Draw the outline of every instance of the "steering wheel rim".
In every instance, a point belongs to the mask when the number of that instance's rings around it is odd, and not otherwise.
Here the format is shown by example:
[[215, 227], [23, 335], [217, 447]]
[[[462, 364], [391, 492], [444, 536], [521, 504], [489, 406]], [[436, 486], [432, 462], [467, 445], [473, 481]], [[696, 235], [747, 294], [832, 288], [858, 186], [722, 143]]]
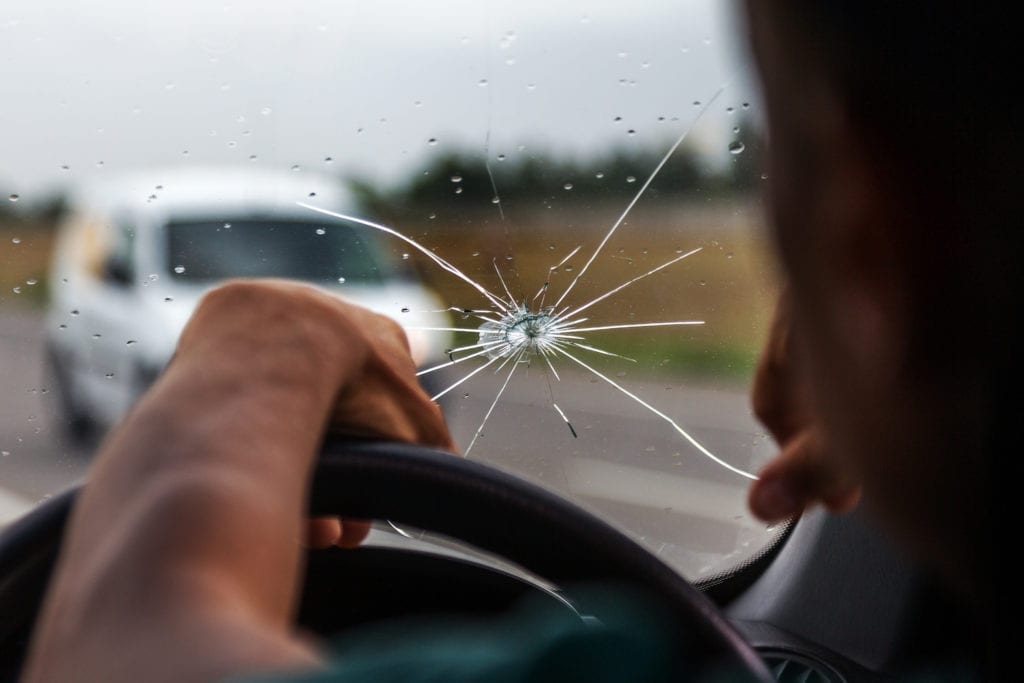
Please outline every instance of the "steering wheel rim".
[[[592, 582], [620, 585], [646, 593], [663, 606], [689, 644], [688, 653], [700, 652], [703, 662], [690, 662], [691, 670], [724, 666], [747, 674], [754, 680], [774, 680], [762, 661], [713, 603], [672, 569], [614, 527], [549, 491], [486, 465], [431, 448], [409, 444], [328, 439], [312, 481], [309, 504], [311, 514], [389, 520], [446, 535], [502, 557], [558, 585]], [[51, 565], [78, 492], [76, 487], [46, 502], [7, 528], [0, 538], [0, 610], [6, 614], [38, 607], [49, 576], [40, 576]], [[0, 643], [4, 643], [13, 625], [0, 623]]]

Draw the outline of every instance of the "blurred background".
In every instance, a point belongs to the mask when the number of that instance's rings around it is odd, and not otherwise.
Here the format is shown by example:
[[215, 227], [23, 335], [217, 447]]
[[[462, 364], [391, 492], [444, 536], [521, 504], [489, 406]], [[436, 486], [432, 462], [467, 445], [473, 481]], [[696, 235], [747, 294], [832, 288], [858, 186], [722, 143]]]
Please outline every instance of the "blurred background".
[[[158, 372], [186, 312], [191, 265], [166, 260], [170, 224], [284, 221], [308, 232], [340, 230], [339, 223], [295, 209], [297, 199], [385, 223], [462, 269], [493, 292], [501, 290], [496, 265], [517, 300], [531, 301], [551, 269], [578, 246], [580, 251], [549, 276], [556, 297], [590, 257], [675, 142], [682, 142], [573, 290], [565, 304], [581, 304], [697, 246], [701, 251], [588, 309], [591, 324], [705, 320], [704, 326], [596, 332], [586, 342], [633, 360], [600, 355], [586, 358], [597, 369], [676, 419], [725, 461], [752, 471], [771, 454], [771, 444], [750, 415], [745, 390], [767, 327], [777, 283], [758, 192], [766, 180], [759, 163], [762, 146], [757, 90], [729, 4], [712, 0], [517, 2], [6, 2], [0, 10], [0, 74], [6, 87], [0, 116], [0, 523], [82, 476], [104, 425], [79, 431], [68, 412], [67, 367], [94, 374], [92, 398], [112, 421]], [[664, 421], [586, 372], [561, 366], [556, 380], [539, 363], [517, 376], [485, 425], [472, 454], [565, 494], [625, 527], [692, 578], [710, 575], [754, 554], [774, 534], [747, 516], [742, 500], [746, 482], [688, 447]], [[438, 324], [468, 325], [457, 310], [485, 305], [479, 294], [403, 242], [354, 232], [379, 252], [361, 290], [358, 278], [339, 265], [327, 285], [407, 322], [425, 309], [457, 309]], [[446, 396], [443, 407], [463, 448], [478, 430], [505, 376], [483, 372]], [[243, 202], [229, 200], [231, 177], [260, 175], [278, 185]], [[477, 342], [474, 336], [435, 336], [423, 342], [422, 366], [446, 359], [444, 349]], [[432, 389], [446, 388], [476, 367], [475, 360], [429, 375]], [[125, 329], [82, 322], [88, 310], [118, 311]], [[139, 260], [123, 273], [116, 247], [125, 235]], [[164, 328], [149, 320], [181, 303], [181, 320]], [[52, 264], [82, 261], [79, 280]], [[558, 403], [574, 426], [575, 438], [551, 404]], [[203, 187], [202, 197], [182, 198], [185, 187]], [[222, 253], [239, 253], [237, 244], [222, 242]]]

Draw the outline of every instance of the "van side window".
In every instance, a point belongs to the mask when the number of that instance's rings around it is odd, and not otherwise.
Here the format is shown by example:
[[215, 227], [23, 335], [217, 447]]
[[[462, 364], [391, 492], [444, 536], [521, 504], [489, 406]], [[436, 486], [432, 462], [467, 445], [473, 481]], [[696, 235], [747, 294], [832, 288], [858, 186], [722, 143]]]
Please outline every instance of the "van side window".
[[135, 279], [135, 260], [134, 256], [135, 238], [135, 232], [134, 227], [122, 226], [116, 226], [112, 232], [112, 243], [104, 264], [103, 275], [105, 280], [114, 284], [127, 286], [133, 283]]

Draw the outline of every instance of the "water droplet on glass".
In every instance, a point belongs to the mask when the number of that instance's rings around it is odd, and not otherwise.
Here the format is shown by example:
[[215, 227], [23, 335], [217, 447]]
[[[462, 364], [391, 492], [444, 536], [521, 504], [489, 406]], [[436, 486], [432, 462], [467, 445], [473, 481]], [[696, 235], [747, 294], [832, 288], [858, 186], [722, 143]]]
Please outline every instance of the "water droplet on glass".
[[482, 87], [486, 87], [488, 85], [488, 81], [486, 79], [482, 79], [478, 82], [478, 86]]
[[741, 106], [745, 110], [750, 108], [750, 104], [748, 102], [744, 102]]
[[402, 260], [408, 260], [410, 256], [408, 253], [403, 253], [401, 257], [402, 257]]
[[531, 83], [529, 84], [527, 84], [526, 88], [531, 91], [535, 90], [536, 86], [535, 84]]
[[726, 258], [731, 260], [734, 256], [735, 255], [731, 252], [729, 252], [725, 254]]
[[26, 280], [26, 285], [32, 286], [36, 285], [38, 281], [33, 278], [31, 278]]
[[330, 156], [328, 156], [324, 158], [324, 163], [329, 164], [333, 163], [334, 159]]
[[762, 180], [766, 180], [768, 179], [768, 175], [767, 173], [763, 173], [760, 175], [760, 179]]
[[635, 129], [629, 129], [627, 132], [628, 135], [632, 136], [636, 134], [636, 133]]
[[308, 197], [317, 197], [316, 192], [310, 192], [309, 194], [308, 192]]
[[339, 277], [337, 281], [338, 281], [339, 284], [343, 284], [346, 282], [346, 278], [344, 277]]
[[20, 286], [16, 286], [12, 288], [13, 293], [18, 294], [22, 293], [21, 292], [21, 290]]
[[462, 176], [458, 175], [452, 175], [450, 179], [452, 183], [459, 183], [463, 180]]
[[727, 114], [731, 114], [735, 113], [735, 108], [731, 106], [730, 106], [726, 108], [726, 112]]
[[506, 155], [504, 154], [501, 154], [497, 155], [497, 160], [500, 162], [505, 160], [506, 159]]
[[436, 138], [429, 138], [427, 142], [429, 146], [430, 145], [436, 145], [438, 141]]
[[69, 312], [73, 316], [78, 316], [80, 313], [78, 309], [73, 309]]
[[568, 182], [563, 185], [564, 190], [572, 190], [573, 188], [573, 183], [569, 182]]
[[633, 176], [629, 176], [626, 178], [626, 182], [629, 183], [634, 183], [636, 180], [637, 179]]
[[174, 300], [173, 297], [171, 297], [167, 296], [169, 297], [164, 297], [163, 301], [166, 302], [171, 302]]
[[603, 179], [605, 176], [606, 175], [602, 172], [598, 172], [595, 174], [595, 178], [599, 179]]
[[734, 141], [728, 145], [728, 151], [734, 155], [739, 155], [745, 150], [745, 146], [742, 141]]
[[460, 186], [458, 187], [456, 187], [454, 191], [455, 194], [460, 194], [463, 192], [463, 188]]
[[138, 341], [134, 340], [131, 339], [126, 341], [126, 345], [130, 346], [136, 344], [137, 342]]
[[12, 193], [8, 196], [8, 200], [13, 203], [13, 202], [17, 202], [20, 198], [21, 197], [17, 194]]
[[706, 280], [700, 280], [698, 283], [699, 286], [706, 286]]
[[231, 223], [227, 222], [223, 224], [223, 228], [229, 230], [231, 229], [232, 225]]
[[409, 313], [410, 311], [411, 310], [407, 307], [403, 307], [399, 310], [403, 313]]
[[496, 205], [499, 204], [500, 204], [500, 198], [497, 196], [496, 196], [492, 198], [491, 203]]
[[322, 235], [326, 234], [326, 230], [323, 228], [317, 228], [315, 231], [317, 235]]
[[263, 107], [260, 111], [261, 115], [266, 116], [267, 116], [271, 115], [273, 110], [269, 107]]
[[695, 100], [692, 102], [692, 106], [697, 107], [701, 106], [701, 101], [697, 100]]
[[104, 161], [100, 160], [96, 162], [96, 166], [99, 167], [103, 167], [104, 165]]
[[62, 329], [67, 329], [67, 324], [63, 324], [63, 323], [58, 325], [58, 328], [64, 330]]
[[436, 219], [436, 213], [432, 213], [428, 215], [428, 220], [432, 220]]
[[103, 336], [102, 335], [98, 333], [95, 333], [91, 335], [91, 338], [95, 340], [99, 339]]
[[739, 126], [735, 126], [731, 129], [734, 134], [738, 134], [740, 132], [740, 128]]
[[108, 379], [113, 379], [114, 377], [114, 373], [106, 373], [105, 378]]
[[186, 268], [182, 265], [176, 265], [173, 270], [177, 274], [182, 274], [185, 272]]
[[66, 165], [62, 165], [61, 167], [60, 165], [60, 170], [66, 172], [70, 170], [70, 166]]

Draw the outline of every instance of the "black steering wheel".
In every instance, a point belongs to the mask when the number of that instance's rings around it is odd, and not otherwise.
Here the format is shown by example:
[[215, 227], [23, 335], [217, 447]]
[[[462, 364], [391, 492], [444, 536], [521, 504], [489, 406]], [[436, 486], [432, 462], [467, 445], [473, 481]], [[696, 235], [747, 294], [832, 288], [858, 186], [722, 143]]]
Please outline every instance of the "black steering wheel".
[[[727, 669], [761, 682], [774, 680], [758, 655], [705, 596], [645, 549], [609, 525], [554, 494], [485, 465], [433, 449], [406, 444], [375, 442], [327, 441], [313, 479], [310, 500], [311, 513], [388, 520], [443, 534], [504, 558], [561, 587], [588, 581], [622, 586], [651, 596], [667, 612], [681, 649], [687, 653], [686, 671], [696, 674]], [[78, 491], [73, 489], [44, 503], [6, 529], [0, 539], [0, 645], [0, 680], [15, 680], [57, 554], [64, 527]]]

